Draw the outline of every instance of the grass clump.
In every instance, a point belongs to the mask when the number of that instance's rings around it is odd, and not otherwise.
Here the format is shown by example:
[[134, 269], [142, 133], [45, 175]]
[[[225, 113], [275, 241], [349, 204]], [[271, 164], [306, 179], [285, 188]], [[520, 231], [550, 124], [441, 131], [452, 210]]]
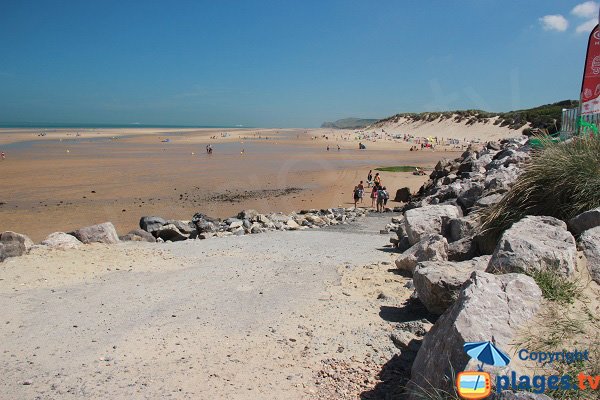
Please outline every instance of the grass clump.
[[581, 290], [577, 283], [562, 276], [556, 271], [552, 269], [547, 269], [543, 270], [534, 270], [528, 274], [535, 280], [542, 292], [542, 296], [548, 300], [563, 304], [572, 304], [576, 298], [580, 295]]
[[589, 138], [576, 138], [570, 142], [562, 143], [544, 142], [543, 149], [533, 152], [531, 160], [508, 193], [497, 203], [482, 212], [482, 231], [496, 239], [515, 222], [528, 215], [544, 215], [566, 220], [600, 205], [600, 139], [595, 137]]
[[413, 172], [415, 171], [417, 167], [413, 166], [392, 166], [390, 167], [380, 167], [375, 169], [376, 171], [387, 172]]

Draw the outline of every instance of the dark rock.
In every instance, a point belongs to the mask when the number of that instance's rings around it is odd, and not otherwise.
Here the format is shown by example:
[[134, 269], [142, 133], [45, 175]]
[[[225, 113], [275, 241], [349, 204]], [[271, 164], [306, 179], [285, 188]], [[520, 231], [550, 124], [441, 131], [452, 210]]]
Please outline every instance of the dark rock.
[[137, 241], [156, 242], [156, 240], [154, 236], [150, 233], [142, 229], [136, 229], [131, 231], [127, 234], [121, 237], [120, 236], [120, 240], [125, 241]]
[[29, 237], [25, 235], [10, 231], [5, 231], [0, 234], [0, 243], [4, 246], [0, 251], [0, 259], [5, 259], [9, 257], [15, 257], [24, 255], [28, 253], [34, 244]]
[[410, 188], [406, 187], [397, 190], [395, 196], [394, 201], [407, 203], [410, 201], [411, 197], [411, 193]]
[[600, 207], [584, 212], [571, 219], [567, 223], [568, 229], [573, 235], [577, 236], [581, 234], [585, 231], [592, 228], [600, 226]]
[[141, 229], [151, 233], [157, 230], [168, 222], [162, 218], [154, 216], [142, 216], [139, 223]]

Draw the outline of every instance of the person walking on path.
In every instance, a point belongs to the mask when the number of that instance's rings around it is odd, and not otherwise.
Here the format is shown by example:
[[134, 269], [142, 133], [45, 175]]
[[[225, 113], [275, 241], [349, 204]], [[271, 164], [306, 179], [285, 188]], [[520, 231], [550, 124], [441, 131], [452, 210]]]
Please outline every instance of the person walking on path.
[[357, 208], [357, 204], [361, 197], [361, 192], [358, 186], [355, 186], [353, 192], [354, 207]]
[[359, 185], [358, 186], [360, 197], [360, 201], [361, 205], [363, 203], [364, 189], [363, 181], [360, 181]]
[[380, 185], [377, 194], [377, 212], [383, 212], [385, 208], [385, 206], [387, 202], [387, 198], [389, 198], [389, 196], [385, 187], [382, 187]]
[[380, 173], [376, 173], [374, 178], [374, 182], [376, 186], [380, 186], [381, 184], [381, 178], [379, 174]]
[[377, 185], [374, 185], [372, 189], [371, 194], [370, 196], [372, 200], [372, 204], [371, 206], [372, 208], [376, 206], [375, 205], [377, 200], [378, 189]]

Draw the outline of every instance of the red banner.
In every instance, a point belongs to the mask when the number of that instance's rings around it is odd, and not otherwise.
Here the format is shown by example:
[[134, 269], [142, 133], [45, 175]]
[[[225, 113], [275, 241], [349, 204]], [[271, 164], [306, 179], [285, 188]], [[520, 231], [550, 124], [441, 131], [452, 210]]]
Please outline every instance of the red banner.
[[600, 25], [596, 25], [589, 37], [588, 46], [585, 64], [581, 93], [581, 114], [584, 115], [600, 113]]

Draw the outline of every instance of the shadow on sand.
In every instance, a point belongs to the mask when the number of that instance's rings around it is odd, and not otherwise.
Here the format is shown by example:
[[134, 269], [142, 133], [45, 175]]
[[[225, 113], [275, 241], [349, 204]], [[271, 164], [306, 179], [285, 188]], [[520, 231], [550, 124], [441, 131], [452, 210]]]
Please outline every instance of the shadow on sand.
[[[399, 351], [383, 365], [376, 377], [381, 381], [376, 386], [369, 390], [363, 392], [360, 396], [360, 400], [401, 400], [406, 399], [407, 395], [403, 391], [410, 378], [410, 371], [415, 354], [410, 352], [403, 353]], [[439, 317], [430, 313], [418, 299], [410, 297], [401, 307], [381, 306], [379, 314], [381, 318], [389, 322], [396, 323], [413, 321], [426, 319], [433, 323]]]

